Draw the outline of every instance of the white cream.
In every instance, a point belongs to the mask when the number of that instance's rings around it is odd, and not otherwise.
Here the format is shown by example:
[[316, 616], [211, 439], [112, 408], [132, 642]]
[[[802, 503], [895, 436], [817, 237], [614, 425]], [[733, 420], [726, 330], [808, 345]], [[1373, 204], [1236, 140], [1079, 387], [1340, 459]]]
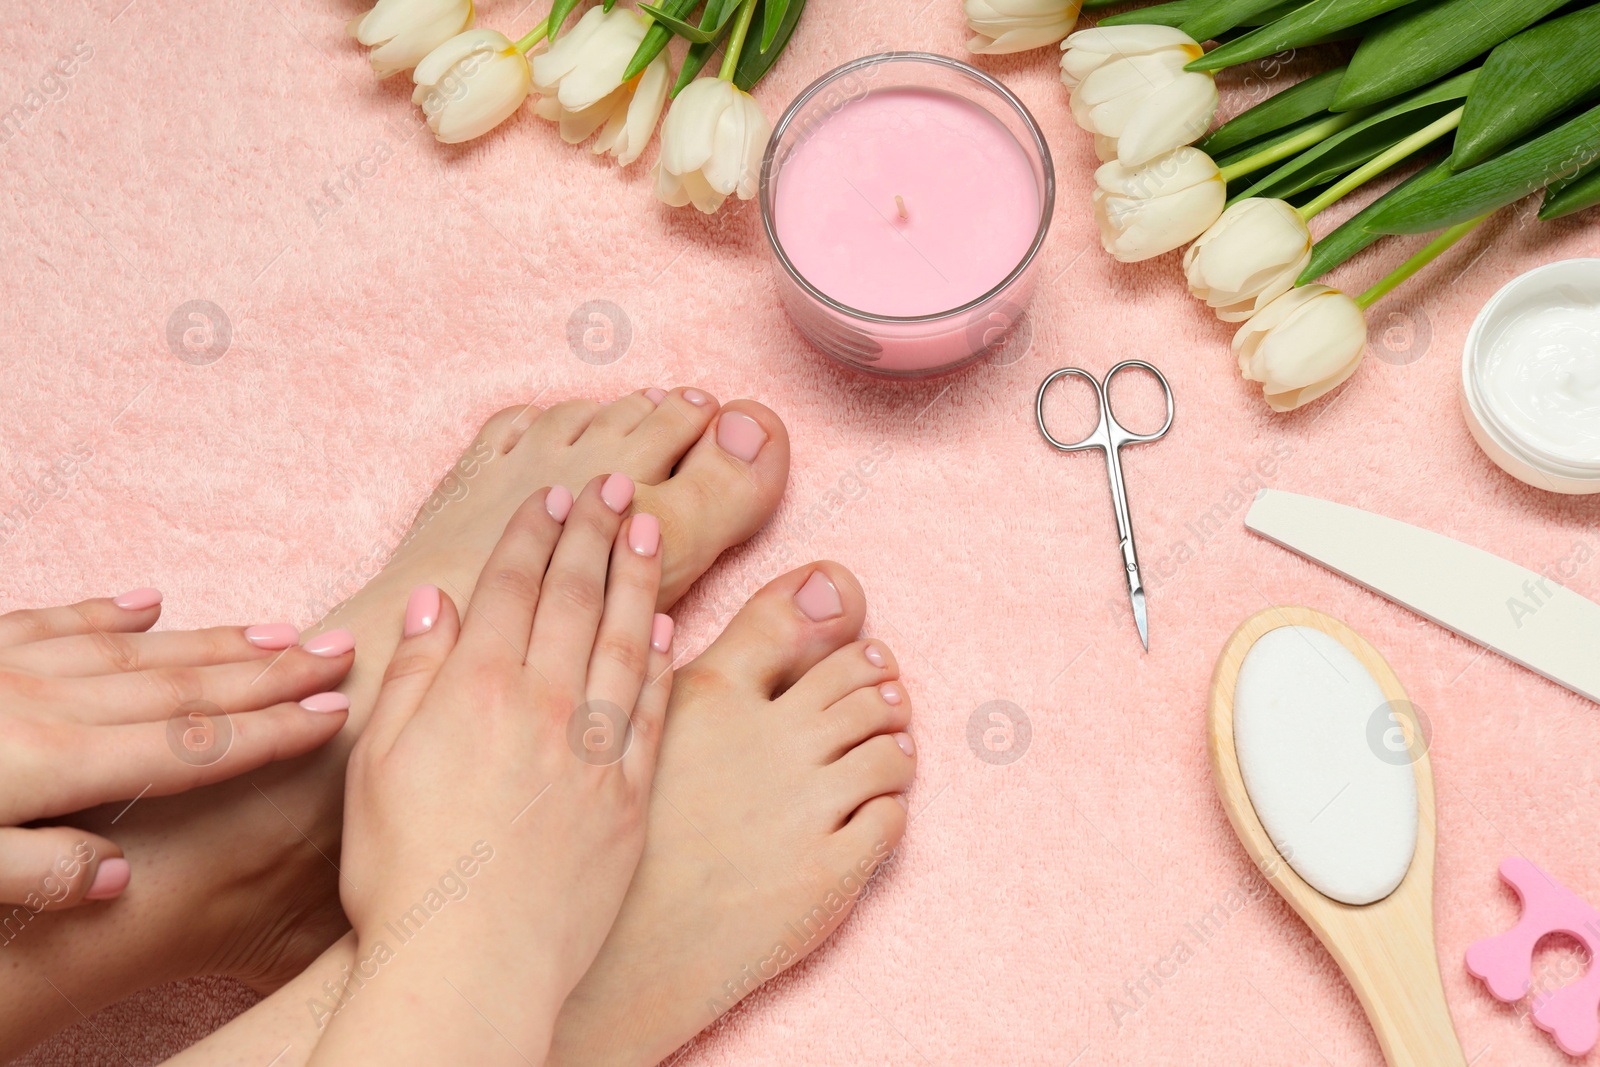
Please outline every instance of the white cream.
[[1398, 726], [1377, 682], [1355, 656], [1331, 636], [1312, 628], [1289, 626], [1267, 632], [1253, 645], [1241, 665], [1234, 696], [1234, 740], [1238, 761], [1250, 802], [1281, 855], [1308, 884], [1331, 899], [1353, 905], [1370, 904], [1391, 894], [1409, 871], [1416, 845], [1419, 822], [1415, 775], [1403, 744], [1395, 744]]
[[1600, 464], [1600, 303], [1568, 285], [1527, 302], [1496, 322], [1483, 339], [1487, 347], [1478, 371], [1481, 396], [1501, 429], [1531, 449], [1572, 464]]

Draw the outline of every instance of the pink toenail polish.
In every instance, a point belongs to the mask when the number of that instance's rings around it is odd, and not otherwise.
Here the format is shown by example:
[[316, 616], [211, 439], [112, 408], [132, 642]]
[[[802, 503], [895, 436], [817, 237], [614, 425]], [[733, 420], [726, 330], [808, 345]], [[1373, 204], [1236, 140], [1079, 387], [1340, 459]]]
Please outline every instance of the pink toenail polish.
[[335, 692], [325, 692], [310, 696], [299, 702], [300, 706], [306, 710], [321, 713], [331, 713], [349, 710], [350, 703], [348, 697], [341, 693]]
[[660, 546], [660, 526], [657, 518], [651, 514], [638, 513], [630, 521], [628, 538], [629, 546], [636, 554], [647, 558], [655, 556]]
[[113, 602], [115, 606], [124, 610], [137, 611], [147, 610], [162, 603], [163, 595], [158, 589], [147, 587], [128, 591], [114, 598]]
[[667, 653], [670, 648], [675, 626], [674, 620], [668, 615], [659, 613], [654, 616], [652, 624], [650, 642], [652, 649], [659, 653]]
[[649, 399], [654, 404], [659, 406], [662, 401], [666, 399], [667, 393], [663, 390], [656, 387], [652, 387], [644, 392], [645, 397]]
[[724, 451], [746, 462], [753, 462], [768, 439], [766, 431], [752, 418], [740, 412], [724, 412], [719, 419], [717, 437], [717, 443]]
[[690, 403], [696, 406], [704, 406], [708, 403], [710, 399], [708, 395], [696, 389], [691, 388], [683, 390], [683, 398]]
[[244, 637], [255, 647], [268, 650], [280, 650], [289, 648], [299, 643], [299, 632], [294, 626], [285, 623], [255, 625], [247, 628], [243, 632]]
[[563, 486], [554, 486], [549, 489], [546, 499], [546, 508], [551, 517], [559, 523], [563, 523], [569, 514], [573, 504], [573, 494]]
[[404, 618], [403, 636], [412, 637], [429, 632], [436, 623], [440, 615], [441, 605], [440, 590], [435, 586], [428, 584], [417, 587], [409, 596]]
[[112, 899], [118, 896], [125, 890], [131, 879], [131, 869], [128, 859], [117, 857], [102, 860], [97, 868], [94, 879], [85, 895], [84, 899], [90, 901], [102, 901]]
[[900, 704], [902, 700], [902, 696], [897, 687], [890, 683], [886, 683], [878, 688], [881, 696], [886, 703], [892, 706], [896, 706]]
[[328, 658], [344, 655], [352, 650], [355, 644], [354, 638], [349, 630], [341, 628], [317, 635], [305, 643], [304, 648], [309, 653]]
[[815, 622], [823, 622], [843, 614], [842, 602], [834, 585], [822, 571], [818, 570], [813, 572], [793, 598], [802, 613]]
[[633, 498], [635, 490], [634, 482], [626, 475], [619, 472], [611, 474], [603, 484], [600, 494], [602, 501], [612, 510], [618, 514], [625, 512]]
[[886, 666], [886, 661], [881, 651], [874, 645], [870, 643], [864, 646], [864, 655], [868, 662], [875, 667], [882, 668]]
[[902, 732], [894, 735], [895, 741], [904, 754], [909, 757], [914, 755], [915, 749], [910, 735]]

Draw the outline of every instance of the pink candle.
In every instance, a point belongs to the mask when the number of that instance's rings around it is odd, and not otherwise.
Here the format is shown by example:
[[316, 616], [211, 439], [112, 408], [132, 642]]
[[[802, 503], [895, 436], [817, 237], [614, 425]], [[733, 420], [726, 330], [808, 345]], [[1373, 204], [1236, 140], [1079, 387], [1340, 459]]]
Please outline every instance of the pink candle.
[[1049, 151], [1026, 109], [999, 83], [972, 68], [941, 56], [900, 52], [858, 60], [825, 76], [800, 96], [777, 126], [763, 171], [762, 212], [781, 266], [780, 290], [794, 322], [820, 349], [854, 366], [890, 376], [921, 376], [946, 371], [974, 359], [1005, 335], [1031, 296], [1033, 258], [1047, 230], [1054, 194]]

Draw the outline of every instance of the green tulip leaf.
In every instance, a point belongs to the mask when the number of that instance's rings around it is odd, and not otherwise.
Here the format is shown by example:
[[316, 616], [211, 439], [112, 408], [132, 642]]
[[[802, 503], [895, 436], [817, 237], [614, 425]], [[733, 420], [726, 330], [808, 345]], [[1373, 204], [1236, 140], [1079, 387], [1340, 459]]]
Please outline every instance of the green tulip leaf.
[[716, 28], [718, 32], [710, 41], [691, 44], [687, 50], [677, 79], [669, 94], [673, 98], [698, 76], [717, 48], [723, 35], [731, 25], [731, 15], [737, 10], [740, 0], [708, 0], [700, 25], [702, 30]]
[[1423, 190], [1399, 196], [1367, 222], [1369, 227], [1383, 233], [1425, 233], [1464, 222], [1517, 200], [1559, 179], [1574, 176], [1600, 156], [1600, 107], [1595, 107], [1523, 144], [1474, 167], [1453, 173], [1449, 178]]
[[1177, 24], [1180, 29], [1194, 39], [1201, 42], [1216, 38], [1219, 34], [1242, 25], [1254, 24], [1257, 17], [1280, 5], [1282, 0], [1212, 0], [1206, 3], [1195, 4], [1191, 16]]
[[1176, 27], [1205, 8], [1208, 0], [1172, 0], [1170, 2], [1124, 12], [1100, 19], [1096, 25], [1103, 26], [1134, 25], [1158, 25]]
[[1331, 110], [1344, 111], [1377, 104], [1430, 82], [1471, 61], [1549, 14], [1567, 0], [1425, 0], [1408, 5], [1388, 16], [1363, 38], [1352, 59]]
[[1560, 218], [1600, 203], [1600, 159], [1567, 178], [1559, 179], [1549, 184], [1537, 216], [1543, 220]]
[[1600, 87], [1600, 5], [1588, 7], [1528, 29], [1495, 47], [1482, 67], [1483, 73], [1469, 98], [1452, 155], [1452, 167], [1459, 172], [1474, 167], [1573, 107], [1592, 98]]
[[1195, 147], [1215, 157], [1314, 116], [1320, 117], [1334, 98], [1345, 68], [1341, 67], [1323, 72], [1276, 93], [1227, 122], [1196, 143]]
[[715, 40], [718, 32], [731, 14], [738, 4], [730, 5], [722, 17], [722, 21], [713, 27], [695, 26], [676, 16], [670, 11], [656, 5], [640, 2], [639, 9], [647, 14], [659, 25], [665, 26], [674, 34], [695, 43], [708, 43]]
[[1268, 174], [1232, 199], [1261, 196], [1286, 198], [1336, 179], [1371, 160], [1460, 106], [1458, 101], [1467, 94], [1477, 74], [1473, 69], [1413, 94], [1337, 133]]
[[1388, 201], [1408, 189], [1425, 188], [1450, 175], [1446, 157], [1441, 157], [1401, 182], [1313, 245], [1312, 256], [1306, 268], [1296, 281], [1297, 285], [1308, 285], [1385, 236], [1367, 228], [1366, 222], [1380, 211]]
[[[748, 93], [772, 67], [785, 49], [806, 5], [806, 0], [785, 0], [787, 8], [781, 23], [769, 46], [762, 48], [745, 48], [740, 55], [733, 79], [735, 85]], [[770, 0], [760, 0], [763, 6]]]
[[547, 21], [547, 38], [552, 41], [557, 37], [566, 19], [577, 5], [580, 0], [555, 0], [551, 13]]
[[1187, 64], [1186, 70], [1207, 71], [1220, 69], [1334, 38], [1342, 31], [1415, 0], [1311, 0], [1282, 17], [1216, 48]]
[[776, 40], [777, 35], [781, 28], [791, 0], [767, 0], [764, 6], [764, 14], [763, 27], [760, 44], [760, 50], [765, 53]]
[[[647, 30], [644, 38], [624, 72], [623, 81], [629, 80], [644, 70], [662, 50], [672, 37], [672, 31], [656, 20]], [[675, 20], [691, 13], [699, 4], [701, 0], [664, 0], [660, 9]]]

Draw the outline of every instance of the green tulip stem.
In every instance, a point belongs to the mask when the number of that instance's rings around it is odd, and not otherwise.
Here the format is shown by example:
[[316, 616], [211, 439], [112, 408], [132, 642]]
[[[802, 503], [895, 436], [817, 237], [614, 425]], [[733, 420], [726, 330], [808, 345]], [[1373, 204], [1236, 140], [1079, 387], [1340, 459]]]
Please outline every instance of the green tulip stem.
[[1363, 109], [1329, 116], [1289, 139], [1221, 168], [1220, 173], [1225, 183], [1295, 155], [1320, 143], [1336, 133], [1365, 118], [1371, 109]]
[[1401, 141], [1350, 173], [1316, 197], [1297, 209], [1302, 219], [1307, 221], [1370, 179], [1458, 127], [1464, 111], [1464, 106], [1457, 108]]
[[1081, 7], [1081, 11], [1095, 11], [1100, 10], [1114, 6], [1124, 2], [1124, 0], [1083, 0]]
[[757, 0], [745, 0], [731, 31], [725, 50], [724, 59], [718, 75], [719, 79], [726, 81], [732, 81], [752, 22]]
[[1430, 263], [1464, 236], [1485, 221], [1493, 213], [1492, 211], [1446, 229], [1393, 271], [1370, 288], [1355, 298], [1357, 305], [1364, 310]]
[[514, 43], [513, 47], [520, 53], [524, 54], [538, 42], [545, 37], [549, 29], [549, 16], [541, 22], [526, 35]]

